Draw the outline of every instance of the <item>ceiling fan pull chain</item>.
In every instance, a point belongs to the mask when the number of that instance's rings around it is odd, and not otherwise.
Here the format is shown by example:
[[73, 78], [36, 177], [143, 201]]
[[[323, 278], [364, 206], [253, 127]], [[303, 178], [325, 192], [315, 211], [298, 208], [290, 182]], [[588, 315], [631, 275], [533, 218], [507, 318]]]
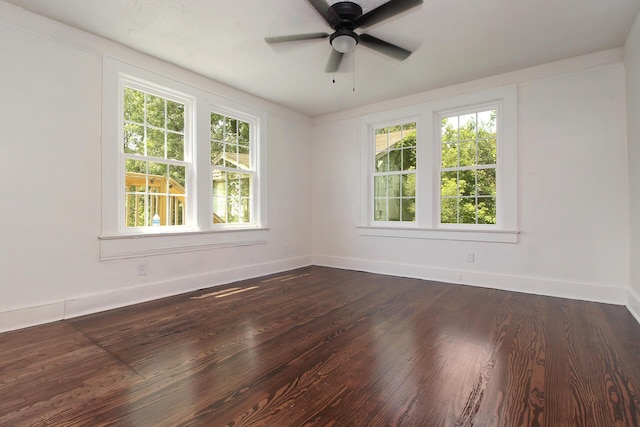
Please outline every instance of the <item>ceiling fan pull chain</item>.
[[356, 80], [355, 73], [356, 73], [355, 66], [355, 49], [354, 52], [352, 54], [353, 65], [352, 72], [352, 91], [355, 92], [355, 78]]
[[332, 81], [335, 85], [336, 82], [335, 77], [335, 73], [333, 73], [332, 76]]

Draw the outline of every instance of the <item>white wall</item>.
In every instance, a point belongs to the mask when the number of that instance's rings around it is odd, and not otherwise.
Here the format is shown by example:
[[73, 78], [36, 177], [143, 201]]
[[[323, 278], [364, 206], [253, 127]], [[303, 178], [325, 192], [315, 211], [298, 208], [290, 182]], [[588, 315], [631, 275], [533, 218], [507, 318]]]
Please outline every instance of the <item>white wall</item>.
[[[583, 58], [489, 79], [344, 113], [346, 120], [337, 115], [314, 119], [312, 154], [313, 169], [314, 263], [452, 282], [459, 282], [521, 291], [624, 304], [627, 296], [629, 263], [627, 154], [626, 145], [625, 72], [621, 60], [610, 62], [601, 54]], [[518, 149], [519, 243], [513, 244], [360, 236], [356, 228], [359, 223], [360, 178], [359, 119], [364, 113], [431, 100], [442, 95], [469, 92], [508, 83], [518, 83]], [[475, 252], [475, 263], [466, 263], [467, 252]], [[556, 74], [558, 70], [571, 69], [571, 62], [577, 70]]]
[[631, 291], [628, 305], [640, 322], [640, 225], [637, 221], [640, 217], [640, 14], [639, 14], [625, 44], [625, 57], [627, 97], [628, 158], [629, 162], [630, 210], [630, 237], [631, 241], [630, 250], [630, 275]]
[[[0, 331], [6, 330], [250, 277], [307, 265], [311, 261], [310, 224], [310, 120], [301, 115], [90, 35], [69, 28], [0, 2], [0, 130], [0, 169], [2, 176], [3, 201], [0, 213]], [[101, 73], [103, 52], [124, 60], [267, 112], [267, 157], [268, 243], [260, 245], [217, 249], [104, 262], [99, 262], [101, 135]], [[148, 262], [148, 276], [137, 277], [136, 267], [139, 262]]]

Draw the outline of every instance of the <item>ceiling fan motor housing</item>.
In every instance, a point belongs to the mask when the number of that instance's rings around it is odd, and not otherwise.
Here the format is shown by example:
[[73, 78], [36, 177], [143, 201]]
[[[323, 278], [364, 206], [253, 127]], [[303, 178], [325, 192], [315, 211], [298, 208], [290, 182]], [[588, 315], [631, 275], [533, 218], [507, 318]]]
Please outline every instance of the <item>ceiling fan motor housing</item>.
[[358, 4], [347, 1], [334, 3], [330, 8], [334, 13], [329, 13], [330, 19], [330, 24], [336, 31], [330, 35], [330, 42], [333, 47], [333, 39], [344, 36], [351, 37], [355, 42], [356, 46], [359, 42], [359, 36], [354, 32], [355, 24], [355, 20], [362, 15], [362, 9]]

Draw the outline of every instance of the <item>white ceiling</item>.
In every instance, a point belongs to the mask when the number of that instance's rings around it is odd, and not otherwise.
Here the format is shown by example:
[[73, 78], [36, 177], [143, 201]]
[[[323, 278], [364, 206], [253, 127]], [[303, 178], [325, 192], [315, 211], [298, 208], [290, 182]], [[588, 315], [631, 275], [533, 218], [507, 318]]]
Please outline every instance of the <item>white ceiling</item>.
[[[639, 0], [425, 0], [423, 5], [365, 30], [359, 30], [413, 51], [413, 55], [401, 63], [361, 46], [357, 46], [354, 58], [346, 55], [332, 84], [333, 75], [323, 73], [331, 50], [328, 39], [273, 45], [265, 44], [264, 36], [332, 31], [307, 0], [5, 0], [23, 8], [120, 43], [194, 71], [228, 85], [283, 105], [312, 117], [364, 105], [370, 103], [566, 58], [622, 46], [640, 8]], [[383, 0], [356, 0], [366, 12], [387, 1]]]

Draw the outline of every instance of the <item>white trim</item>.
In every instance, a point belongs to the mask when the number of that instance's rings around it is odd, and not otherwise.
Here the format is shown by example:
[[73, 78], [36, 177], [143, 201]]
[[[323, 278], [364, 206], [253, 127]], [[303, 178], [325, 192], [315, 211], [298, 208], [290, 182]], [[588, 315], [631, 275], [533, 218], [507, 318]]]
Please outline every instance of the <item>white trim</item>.
[[65, 304], [63, 300], [58, 302], [4, 311], [0, 311], [0, 333], [4, 332], [57, 321], [64, 318]]
[[623, 287], [601, 286], [588, 283], [572, 282], [511, 275], [438, 268], [440, 267], [393, 263], [360, 259], [314, 255], [313, 260], [314, 265], [370, 272], [375, 273], [455, 284], [459, 284], [539, 295], [612, 304], [623, 305], [627, 302], [627, 289]]
[[264, 244], [268, 242], [269, 228], [241, 228], [212, 231], [147, 234], [105, 235], [99, 237], [100, 257], [101, 261], [178, 253], [182, 252], [206, 250], [215, 248], [245, 246]]
[[362, 236], [389, 237], [423, 239], [448, 240], [473, 241], [483, 242], [506, 243], [518, 243], [519, 230], [501, 230], [497, 229], [477, 230], [450, 229], [438, 228], [389, 227], [371, 226], [357, 226], [358, 233]]
[[637, 321], [640, 323], [640, 296], [632, 288], [628, 292], [628, 299], [626, 305], [627, 308]]
[[161, 282], [147, 283], [139, 286], [85, 295], [38, 306], [21, 308], [0, 312], [0, 332], [8, 331], [99, 312], [130, 305], [176, 295], [220, 285], [290, 270], [307, 266], [311, 264], [311, 257], [300, 257], [271, 262], [208, 272], [203, 274], [188, 276]]

